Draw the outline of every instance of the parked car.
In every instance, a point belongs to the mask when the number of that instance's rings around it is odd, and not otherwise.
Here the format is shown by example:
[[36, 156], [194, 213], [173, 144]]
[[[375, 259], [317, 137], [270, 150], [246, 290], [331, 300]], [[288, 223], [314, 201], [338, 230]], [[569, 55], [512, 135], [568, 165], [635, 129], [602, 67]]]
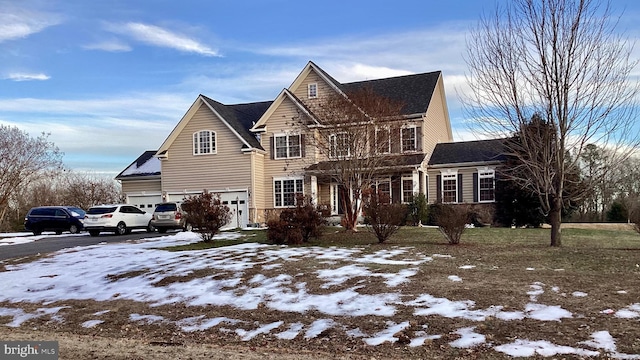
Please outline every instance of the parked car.
[[84, 228], [89, 232], [91, 236], [97, 236], [103, 231], [112, 231], [117, 235], [121, 235], [130, 233], [132, 229], [145, 229], [149, 232], [153, 232], [154, 228], [151, 224], [151, 220], [152, 214], [144, 211], [132, 205], [120, 204], [104, 205], [91, 207], [86, 214], [84, 222]]
[[32, 231], [34, 235], [39, 235], [44, 231], [53, 231], [57, 234], [67, 231], [74, 234], [83, 230], [83, 220], [85, 216], [85, 211], [77, 207], [65, 206], [43, 206], [31, 208], [25, 217], [24, 225], [26, 230]]
[[179, 203], [173, 202], [165, 202], [157, 205], [154, 211], [151, 222], [152, 226], [161, 233], [165, 233], [168, 229], [182, 229], [186, 231], [192, 231], [192, 226], [186, 222], [186, 217]]

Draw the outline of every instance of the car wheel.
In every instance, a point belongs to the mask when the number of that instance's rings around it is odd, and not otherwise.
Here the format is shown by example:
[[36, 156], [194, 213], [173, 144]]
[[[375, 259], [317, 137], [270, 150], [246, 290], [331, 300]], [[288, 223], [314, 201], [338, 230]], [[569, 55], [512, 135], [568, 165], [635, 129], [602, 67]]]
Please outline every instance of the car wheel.
[[89, 232], [90, 236], [95, 237], [99, 236], [100, 232], [99, 230], [89, 230]]
[[156, 229], [158, 230], [157, 231], [160, 233], [165, 233], [167, 232], [167, 228], [165, 228], [160, 227]]
[[40, 235], [42, 234], [42, 230], [36, 229], [38, 230], [33, 230], [33, 234], [36, 235]]
[[148, 233], [152, 233], [155, 232], [156, 228], [150, 223], [152, 222], [149, 222], [146, 230]]
[[183, 229], [185, 231], [189, 231], [189, 232], [193, 230], [193, 226], [191, 224], [187, 223], [187, 225], [186, 223]]
[[72, 234], [77, 234], [79, 231], [79, 229], [77, 225], [71, 225], [69, 228], [69, 232]]
[[115, 232], [116, 235], [122, 235], [126, 234], [128, 230], [125, 223], [123, 222], [121, 222], [117, 224], [117, 226]]
[[61, 235], [63, 231], [61, 230], [56, 230], [55, 233], [57, 235]]

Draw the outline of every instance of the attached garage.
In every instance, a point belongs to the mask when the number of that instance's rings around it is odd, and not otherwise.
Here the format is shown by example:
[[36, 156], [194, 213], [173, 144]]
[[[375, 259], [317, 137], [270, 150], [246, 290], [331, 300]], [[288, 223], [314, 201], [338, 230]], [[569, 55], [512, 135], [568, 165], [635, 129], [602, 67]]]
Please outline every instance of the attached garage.
[[139, 208], [148, 212], [152, 212], [158, 204], [162, 202], [162, 198], [161, 194], [145, 194], [143, 195], [127, 195], [126, 203], [133, 205]]
[[[239, 227], [242, 228], [246, 227], [248, 223], [248, 213], [249, 215], [248, 207], [249, 203], [248, 198], [248, 191], [244, 190], [238, 191], [228, 190], [223, 191], [212, 191], [212, 192], [220, 195], [222, 204], [227, 206], [230, 208], [231, 216], [230, 222], [221, 229], [224, 230], [234, 229]], [[182, 202], [188, 195], [197, 195], [201, 193], [173, 193], [169, 192], [167, 195], [167, 201]]]

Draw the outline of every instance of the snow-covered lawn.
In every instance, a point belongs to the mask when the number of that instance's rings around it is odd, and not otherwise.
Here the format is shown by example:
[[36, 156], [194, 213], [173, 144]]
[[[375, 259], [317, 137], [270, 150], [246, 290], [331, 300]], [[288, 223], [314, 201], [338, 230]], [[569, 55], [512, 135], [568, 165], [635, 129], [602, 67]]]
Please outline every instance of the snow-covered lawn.
[[[199, 240], [196, 234], [183, 232], [162, 237], [130, 243], [106, 244], [64, 250], [30, 263], [5, 265], [6, 271], [0, 272], [0, 324], [11, 327], [24, 326], [31, 319], [44, 318], [65, 322], [65, 312], [74, 309], [64, 301], [79, 300], [107, 301], [122, 300], [149, 303], [150, 313], [130, 313], [129, 322], [139, 324], [173, 324], [184, 332], [209, 331], [234, 332], [243, 342], [265, 334], [281, 340], [300, 338], [312, 340], [328, 329], [334, 329], [369, 346], [398, 342], [398, 334], [411, 327], [413, 320], [440, 317], [477, 325], [460, 327], [448, 334], [435, 332], [427, 325], [411, 333], [413, 337], [402, 343], [409, 347], [422, 347], [427, 342], [455, 335], [448, 345], [453, 348], [470, 348], [483, 347], [515, 357], [573, 355], [584, 357], [604, 356], [621, 359], [640, 359], [640, 355], [618, 352], [617, 339], [605, 328], [593, 328], [590, 335], [570, 346], [556, 344], [550, 339], [541, 339], [533, 332], [530, 339], [515, 338], [508, 342], [496, 343], [489, 327], [481, 326], [488, 321], [521, 322], [530, 321], [556, 324], [571, 319], [606, 315], [640, 328], [640, 300], [620, 308], [603, 307], [597, 314], [574, 313], [556, 304], [547, 304], [539, 301], [546, 292], [561, 293], [568, 297], [590, 299], [588, 289], [562, 289], [552, 284], [533, 282], [520, 295], [526, 305], [519, 309], [497, 303], [480, 308], [473, 299], [455, 300], [431, 295], [428, 288], [418, 294], [403, 291], [418, 275], [422, 266], [438, 266], [454, 259], [450, 254], [422, 254], [411, 247], [389, 246], [385, 248], [289, 247], [249, 243], [197, 251], [168, 252], [157, 248], [195, 242]], [[189, 306], [227, 306], [248, 311], [265, 308], [275, 312], [301, 315], [312, 311], [324, 315], [310, 323], [282, 320], [260, 323], [227, 317], [199, 315], [176, 319], [153, 312], [154, 308], [177, 304]], [[386, 319], [381, 327], [372, 330], [346, 326], [341, 319], [371, 316]], [[456, 272], [442, 278], [452, 286], [468, 282], [465, 276], [477, 266], [470, 263], [458, 267]], [[110, 315], [109, 310], [102, 310], [76, 326], [87, 328], [99, 328]], [[365, 279], [372, 279], [382, 284], [384, 291], [369, 293]], [[326, 266], [315, 269], [294, 266], [311, 259]], [[40, 304], [36, 311], [26, 311], [19, 305], [23, 303]], [[241, 234], [232, 232], [220, 235], [218, 240], [238, 238]], [[523, 265], [520, 271], [529, 273], [537, 270]], [[320, 287], [310, 287], [309, 279], [320, 282]], [[611, 294], [625, 294], [626, 290], [612, 290]], [[27, 241], [31, 236], [10, 236]], [[179, 277], [182, 281], [168, 281]]]

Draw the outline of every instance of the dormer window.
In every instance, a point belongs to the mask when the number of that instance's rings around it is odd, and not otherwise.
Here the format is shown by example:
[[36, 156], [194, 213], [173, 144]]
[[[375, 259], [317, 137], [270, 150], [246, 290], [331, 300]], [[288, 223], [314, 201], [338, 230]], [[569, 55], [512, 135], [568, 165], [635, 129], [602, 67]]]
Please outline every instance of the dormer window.
[[310, 83], [312, 84], [308, 84], [308, 98], [310, 99], [317, 98], [318, 95], [317, 90], [317, 83]]
[[209, 130], [202, 130], [193, 134], [193, 154], [195, 155], [216, 154], [216, 132]]

